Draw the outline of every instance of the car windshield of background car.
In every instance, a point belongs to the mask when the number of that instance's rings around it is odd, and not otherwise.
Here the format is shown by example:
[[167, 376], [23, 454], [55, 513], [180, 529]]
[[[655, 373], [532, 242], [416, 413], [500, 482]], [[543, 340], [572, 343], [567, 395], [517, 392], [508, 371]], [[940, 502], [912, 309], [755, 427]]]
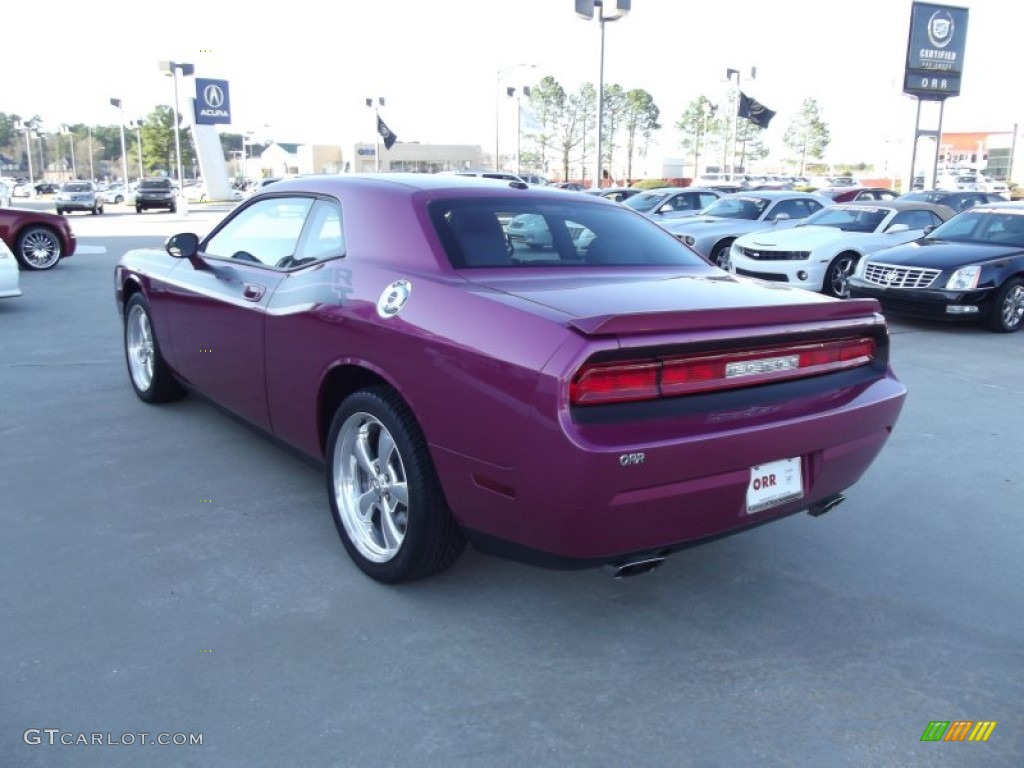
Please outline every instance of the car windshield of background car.
[[79, 193], [92, 191], [91, 185], [87, 183], [66, 183], [62, 189], [62, 191]]
[[667, 193], [642, 193], [633, 196], [625, 200], [623, 204], [628, 207], [641, 212], [646, 212], [652, 210], [666, 198]]
[[727, 218], [751, 220], [758, 220], [769, 205], [769, 200], [763, 198], [745, 197], [725, 197], [715, 202], [703, 211], [703, 215]]
[[958, 242], [968, 242], [1005, 245], [1024, 248], [1024, 213], [996, 209], [967, 211], [956, 216], [934, 230], [926, 239]]
[[[705, 261], [665, 230], [621, 207], [593, 201], [581, 204], [505, 198], [483, 200], [439, 200], [430, 204], [430, 214], [451, 263], [457, 269], [483, 267], [578, 267], [609, 266], [650, 267], [707, 266]], [[542, 220], [547, 230], [539, 248], [510, 235], [509, 224], [517, 218], [530, 223], [535, 233]]]
[[891, 209], [873, 208], [857, 208], [831, 207], [819, 211], [806, 219], [804, 223], [807, 227], [811, 225], [833, 227], [844, 231], [866, 233], [875, 232], [884, 219], [891, 213]]

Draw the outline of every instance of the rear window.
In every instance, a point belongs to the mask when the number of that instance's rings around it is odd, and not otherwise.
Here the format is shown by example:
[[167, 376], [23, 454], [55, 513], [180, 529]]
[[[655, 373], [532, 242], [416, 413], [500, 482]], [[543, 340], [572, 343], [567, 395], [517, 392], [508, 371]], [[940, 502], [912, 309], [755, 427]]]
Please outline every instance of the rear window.
[[706, 266], [706, 262], [664, 229], [624, 208], [601, 201], [585, 202], [517, 198], [437, 200], [429, 205], [430, 216], [454, 268], [532, 267], [655, 266]]
[[159, 179], [157, 180], [143, 180], [140, 184], [140, 189], [158, 189], [165, 190], [171, 188], [171, 180]]

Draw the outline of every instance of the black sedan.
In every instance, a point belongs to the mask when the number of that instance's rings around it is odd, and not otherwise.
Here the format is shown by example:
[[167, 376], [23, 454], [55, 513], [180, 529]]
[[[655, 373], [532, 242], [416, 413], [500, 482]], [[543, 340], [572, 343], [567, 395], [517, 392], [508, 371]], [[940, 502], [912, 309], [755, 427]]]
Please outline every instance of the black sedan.
[[900, 196], [898, 199], [909, 202], [922, 202], [947, 206], [958, 213], [976, 206], [991, 203], [1003, 203], [1007, 198], [996, 193], [973, 191], [961, 191], [931, 190], [929, 191], [913, 191]]
[[1019, 330], [1024, 319], [1024, 203], [1002, 203], [975, 207], [956, 216], [915, 242], [879, 251], [861, 261], [849, 284], [851, 297], [876, 298], [887, 312], [939, 319], [980, 319], [991, 331], [1007, 333]]

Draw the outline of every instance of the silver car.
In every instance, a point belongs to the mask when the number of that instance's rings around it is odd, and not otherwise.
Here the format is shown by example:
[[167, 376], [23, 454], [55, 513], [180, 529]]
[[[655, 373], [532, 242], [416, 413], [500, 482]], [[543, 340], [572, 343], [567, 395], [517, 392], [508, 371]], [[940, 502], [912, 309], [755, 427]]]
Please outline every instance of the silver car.
[[55, 199], [55, 205], [57, 213], [62, 215], [72, 211], [87, 211], [93, 214], [103, 213], [105, 201], [93, 182], [85, 181], [74, 181], [63, 184]]
[[665, 222], [662, 226], [714, 264], [727, 269], [732, 242], [741, 235], [768, 229], [781, 229], [793, 226], [815, 212], [834, 203], [828, 198], [810, 193], [766, 190], [735, 193], [722, 197], [697, 216]]
[[624, 200], [622, 204], [635, 210], [656, 221], [663, 221], [694, 216], [723, 196], [723, 192], [711, 188], [697, 187], [666, 187], [651, 190], [634, 195]]

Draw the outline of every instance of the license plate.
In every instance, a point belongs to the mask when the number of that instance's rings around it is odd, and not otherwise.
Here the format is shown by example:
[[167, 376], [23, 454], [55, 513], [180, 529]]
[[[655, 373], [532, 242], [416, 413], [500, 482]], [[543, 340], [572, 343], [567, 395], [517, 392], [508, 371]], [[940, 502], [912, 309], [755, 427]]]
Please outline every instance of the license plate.
[[750, 472], [750, 480], [746, 496], [747, 514], [753, 514], [785, 503], [803, 497], [802, 464], [800, 456], [753, 466]]

